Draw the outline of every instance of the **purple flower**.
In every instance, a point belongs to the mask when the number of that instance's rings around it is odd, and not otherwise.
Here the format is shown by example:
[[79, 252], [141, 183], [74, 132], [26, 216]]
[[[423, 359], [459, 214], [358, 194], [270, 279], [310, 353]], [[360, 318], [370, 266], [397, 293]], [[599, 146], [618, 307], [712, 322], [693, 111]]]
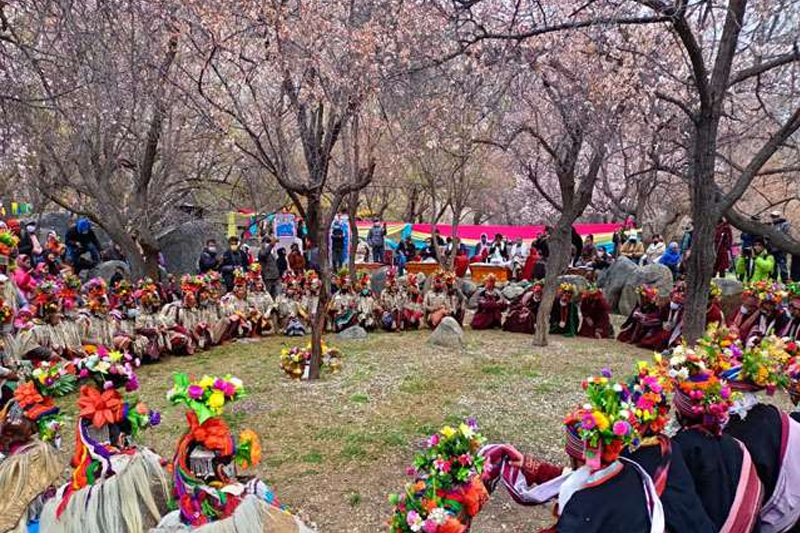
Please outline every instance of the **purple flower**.
[[152, 426], [156, 426], [160, 424], [161, 422], [161, 415], [159, 411], [150, 411], [149, 421], [149, 425]]
[[55, 380], [51, 377], [47, 377], [45, 380], [45, 385], [48, 386], [52, 386]]
[[127, 392], [131, 392], [135, 391], [139, 389], [139, 385], [138, 378], [136, 374], [131, 374], [129, 380], [126, 384], [125, 389]]
[[113, 382], [109, 381], [105, 381], [103, 385], [103, 389], [106, 390], [108, 390], [114, 388], [114, 386]]
[[630, 426], [627, 422], [623, 421], [618, 421], [613, 424], [613, 433], [618, 436], [623, 436], [627, 435], [630, 431]]
[[84, 378], [88, 377], [89, 373], [88, 369], [84, 368], [82, 368], [79, 373], [79, 376], [80, 378]]
[[190, 385], [188, 389], [188, 394], [189, 398], [197, 400], [203, 396], [204, 392], [203, 388], [197, 385]]
[[478, 425], [477, 421], [475, 417], [471, 417], [467, 418], [466, 423], [471, 429], [476, 430], [478, 429]]
[[409, 476], [415, 476], [417, 473], [416, 469], [412, 467], [408, 467], [406, 471], [406, 474]]
[[610, 378], [612, 377], [612, 373], [610, 369], [606, 368], [604, 368], [601, 370], [601, 374], [603, 377]]
[[434, 434], [428, 439], [427, 444], [428, 448], [435, 447], [439, 442], [439, 438], [438, 434]]

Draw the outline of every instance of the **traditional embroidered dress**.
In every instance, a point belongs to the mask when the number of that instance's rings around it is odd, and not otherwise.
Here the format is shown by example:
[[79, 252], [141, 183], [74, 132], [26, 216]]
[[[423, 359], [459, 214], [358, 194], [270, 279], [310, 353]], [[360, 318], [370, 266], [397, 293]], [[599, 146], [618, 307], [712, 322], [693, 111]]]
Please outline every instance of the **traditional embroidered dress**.
[[358, 309], [358, 301], [355, 295], [350, 288], [348, 283], [344, 283], [340, 285], [340, 289], [333, 297], [329, 305], [329, 312], [330, 322], [334, 332], [340, 332], [348, 328], [357, 324], [359, 320]]
[[466, 300], [463, 293], [456, 284], [457, 278], [453, 272], [445, 272], [444, 277], [445, 285], [449, 300], [449, 307], [453, 310], [452, 315], [459, 324], [463, 326], [466, 310]]
[[97, 353], [77, 362], [78, 376], [84, 375], [93, 382], [81, 386], [78, 400], [79, 416], [76, 427], [76, 446], [72, 461], [73, 470], [69, 481], [58, 489], [54, 497], [46, 502], [41, 513], [40, 530], [50, 533], [68, 533], [117, 531], [123, 533], [140, 533], [157, 524], [167, 509], [168, 493], [167, 478], [159, 456], [150, 450], [132, 445], [131, 440], [146, 428], [159, 423], [161, 416], [141, 404], [128, 403], [117, 388], [134, 391], [139, 386], [134, 371], [134, 359], [126, 353], [118, 359], [99, 349]]
[[452, 307], [452, 301], [445, 290], [441, 282], [434, 281], [434, 287], [425, 294], [423, 302], [423, 307], [425, 314], [425, 321], [430, 329], [435, 329], [445, 316], [453, 316], [455, 311]]
[[594, 287], [592, 287], [582, 293], [581, 297], [580, 310], [582, 317], [582, 322], [578, 335], [582, 337], [605, 339], [613, 338], [614, 334], [610, 319], [610, 315], [611, 309], [602, 292]]
[[746, 289], [742, 294], [742, 304], [739, 309], [728, 321], [728, 326], [731, 331], [744, 341], [749, 337], [751, 331], [759, 317], [760, 312], [757, 298], [752, 290]]
[[793, 530], [800, 520], [800, 439], [800, 424], [775, 406], [758, 403], [741, 415], [734, 414], [726, 427], [725, 432], [743, 443], [749, 452], [763, 486], [763, 505], [760, 513], [762, 524], [761, 531], [765, 533], [777, 533]]
[[381, 293], [376, 311], [376, 315], [379, 323], [384, 330], [389, 331], [395, 331], [401, 329], [403, 325], [403, 312], [405, 304], [405, 297], [404, 293], [400, 291], [393, 275], [387, 276], [387, 285]]
[[302, 305], [301, 296], [296, 293], [294, 288], [288, 287], [286, 291], [278, 296], [276, 301], [280, 323], [281, 330], [284, 335], [291, 336], [301, 336], [306, 335], [308, 315], [306, 310]]
[[621, 342], [643, 346], [645, 343], [650, 344], [656, 343], [662, 334], [664, 321], [667, 315], [667, 307], [658, 305], [656, 299], [652, 299], [648, 297], [640, 297], [640, 301], [631, 313], [626, 321], [622, 325], [617, 340]]
[[771, 335], [783, 336], [790, 325], [791, 317], [784, 307], [780, 306], [772, 308], [765, 308], [762, 302], [762, 305], [757, 313], [757, 317], [752, 326], [745, 340], [745, 345], [750, 346], [757, 344], [765, 337]]
[[485, 286], [479, 290], [478, 299], [478, 306], [471, 323], [471, 328], [477, 330], [498, 328], [502, 326], [502, 322], [503, 312], [507, 306], [502, 294], [495, 286], [495, 281], [494, 276], [490, 275], [485, 282]]
[[114, 347], [117, 336], [120, 330], [119, 324], [119, 320], [107, 312], [99, 311], [93, 312], [87, 310], [78, 314], [77, 320], [82, 344], [102, 345], [108, 347]]
[[52, 387], [46, 387], [39, 379], [18, 384], [9, 404], [0, 412], [0, 486], [3, 496], [0, 500], [0, 531], [27, 531], [27, 524], [37, 519], [45, 491], [49, 490], [62, 473], [65, 463], [57, 450], [60, 444], [60, 428], [64, 421], [50, 395], [62, 395], [72, 391], [71, 377], [61, 366], [54, 366], [49, 374], [52, 380]]
[[558, 291], [557, 298], [553, 305], [550, 320], [550, 333], [562, 335], [566, 337], [573, 337], [577, 335], [579, 326], [579, 316], [578, 305], [574, 300], [577, 289], [574, 285], [562, 284]]
[[[748, 451], [742, 443], [721, 432], [728, 420], [727, 411], [731, 404], [729, 388], [723, 383], [718, 394], [710, 394], [719, 378], [704, 371], [678, 379], [673, 401], [682, 428], [673, 440], [678, 443], [706, 513], [719, 531], [733, 533], [749, 533], [759, 525], [759, 510], [762, 500], [762, 485]], [[695, 390], [707, 390], [702, 398], [691, 396]]]
[[225, 332], [222, 337], [223, 342], [227, 340], [250, 337], [253, 331], [253, 325], [250, 321], [251, 311], [251, 303], [247, 296], [246, 289], [242, 288], [234, 288], [234, 292], [229, 293], [223, 297], [220, 303], [220, 307], [221, 313], [226, 324]]
[[402, 296], [403, 306], [402, 329], [406, 330], [417, 329], [421, 327], [424, 313], [423, 304], [423, 297], [419, 289], [416, 276], [413, 274], [407, 275], [406, 285], [403, 291]]
[[357, 302], [358, 322], [361, 327], [368, 331], [371, 331], [375, 329], [377, 325], [376, 316], [376, 308], [377, 306], [372, 291], [369, 287], [364, 287], [357, 296]]
[[249, 305], [251, 312], [250, 321], [253, 325], [255, 334], [261, 336], [270, 336], [275, 334], [277, 330], [276, 321], [276, 314], [275, 303], [271, 296], [268, 292], [261, 290], [251, 290], [248, 295]]
[[542, 288], [541, 283], [536, 283], [526, 290], [521, 296], [517, 298], [511, 303], [503, 326], [503, 330], [511, 332], [533, 334], [536, 322], [536, 318], [541, 300]]

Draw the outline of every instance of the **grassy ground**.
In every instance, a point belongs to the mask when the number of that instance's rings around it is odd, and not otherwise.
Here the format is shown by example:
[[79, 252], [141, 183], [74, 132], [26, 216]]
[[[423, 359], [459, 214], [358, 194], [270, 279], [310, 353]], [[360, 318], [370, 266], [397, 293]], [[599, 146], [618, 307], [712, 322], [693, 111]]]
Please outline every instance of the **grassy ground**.
[[[278, 363], [280, 349], [293, 341], [282, 337], [230, 344], [187, 358], [176, 358], [140, 369], [141, 399], [163, 412], [163, 424], [144, 434], [143, 443], [168, 458], [185, 426], [182, 410], [168, 406], [164, 395], [171, 385], [171, 374], [180, 371], [196, 375], [232, 373], [242, 378], [251, 395], [232, 407], [227, 416], [235, 429], [253, 428], [261, 437], [264, 457], [257, 471], [273, 488], [281, 501], [326, 532], [380, 532], [390, 509], [386, 495], [402, 489], [408, 464], [428, 433], [467, 416], [476, 416], [489, 442], [511, 442], [526, 451], [563, 463], [561, 423], [562, 415], [580, 400], [579, 380], [605, 366], [621, 372], [630, 370], [634, 361], [647, 353], [615, 342], [553, 337], [548, 348], [533, 348], [530, 336], [493, 332], [466, 332], [467, 349], [450, 351], [426, 345], [429, 331], [374, 335], [365, 341], [331, 342], [345, 352], [344, 370], [315, 383], [293, 382], [284, 377]], [[520, 508], [499, 491], [476, 521], [473, 531], [485, 533], [530, 531], [550, 523], [549, 509]]]

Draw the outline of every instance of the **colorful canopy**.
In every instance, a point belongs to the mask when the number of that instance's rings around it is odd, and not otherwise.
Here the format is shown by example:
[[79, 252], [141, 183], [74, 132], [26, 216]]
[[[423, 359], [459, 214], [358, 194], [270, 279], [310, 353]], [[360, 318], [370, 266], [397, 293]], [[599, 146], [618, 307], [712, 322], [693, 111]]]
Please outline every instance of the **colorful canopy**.
[[[520, 236], [527, 245], [544, 231], [544, 225], [520, 226], [492, 225], [459, 225], [457, 233], [462, 243], [469, 247], [474, 246], [479, 242], [482, 234], [486, 234], [490, 241], [497, 232], [512, 241]], [[423, 245], [432, 233], [432, 224], [415, 224], [391, 222], [387, 225], [387, 237], [390, 247], [394, 247], [399, 240], [410, 236], [417, 246]], [[602, 224], [576, 224], [575, 228], [582, 237], [592, 234], [596, 246], [611, 249], [613, 233], [623, 225], [615, 223]], [[369, 221], [358, 221], [359, 237], [365, 238], [373, 222]], [[451, 234], [451, 225], [437, 225], [440, 234], [445, 238]]]

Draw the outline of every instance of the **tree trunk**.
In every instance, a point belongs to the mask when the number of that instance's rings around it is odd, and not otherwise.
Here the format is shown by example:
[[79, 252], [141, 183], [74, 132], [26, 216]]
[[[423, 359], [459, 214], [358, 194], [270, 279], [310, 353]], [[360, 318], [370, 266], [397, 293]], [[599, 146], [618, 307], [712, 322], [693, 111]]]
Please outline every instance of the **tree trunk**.
[[546, 274], [541, 302], [537, 314], [534, 338], [534, 346], [547, 346], [551, 311], [556, 295], [559, 277], [569, 263], [571, 256], [571, 237], [572, 223], [575, 219], [562, 213], [555, 227], [549, 241], [549, 248], [550, 254], [546, 263]]
[[719, 217], [714, 215], [709, 211], [704, 212], [695, 212], [693, 221], [694, 229], [690, 256], [688, 262], [688, 277], [683, 334], [683, 339], [690, 344], [703, 336], [705, 332], [710, 283], [713, 277], [713, 269], [715, 261], [715, 248], [714, 243], [715, 227]]
[[[316, 312], [312, 318], [311, 330], [312, 338], [311, 342], [312, 352], [309, 364], [309, 380], [319, 380], [322, 362], [322, 338], [324, 331], [330, 292], [331, 266], [329, 261], [327, 232], [328, 224], [317, 224], [317, 230], [315, 237], [318, 243], [318, 255], [320, 267], [321, 288]], [[317, 206], [317, 213], [319, 213], [319, 206]]]
[[347, 206], [349, 229], [350, 234], [348, 256], [348, 271], [352, 277], [356, 271], [356, 256], [358, 248], [358, 233], [357, 222], [358, 192], [353, 192], [348, 198], [348, 206]]
[[312, 246], [321, 246], [319, 239], [327, 241], [327, 235], [320, 234], [321, 218], [321, 197], [316, 194], [307, 196], [306, 214], [305, 219], [306, 231]]
[[452, 247], [451, 252], [446, 262], [446, 269], [452, 271], [454, 268], [454, 261], [457, 254], [460, 243], [458, 235], [459, 222], [461, 217], [461, 207], [453, 207], [453, 219], [451, 225], [451, 231]]

